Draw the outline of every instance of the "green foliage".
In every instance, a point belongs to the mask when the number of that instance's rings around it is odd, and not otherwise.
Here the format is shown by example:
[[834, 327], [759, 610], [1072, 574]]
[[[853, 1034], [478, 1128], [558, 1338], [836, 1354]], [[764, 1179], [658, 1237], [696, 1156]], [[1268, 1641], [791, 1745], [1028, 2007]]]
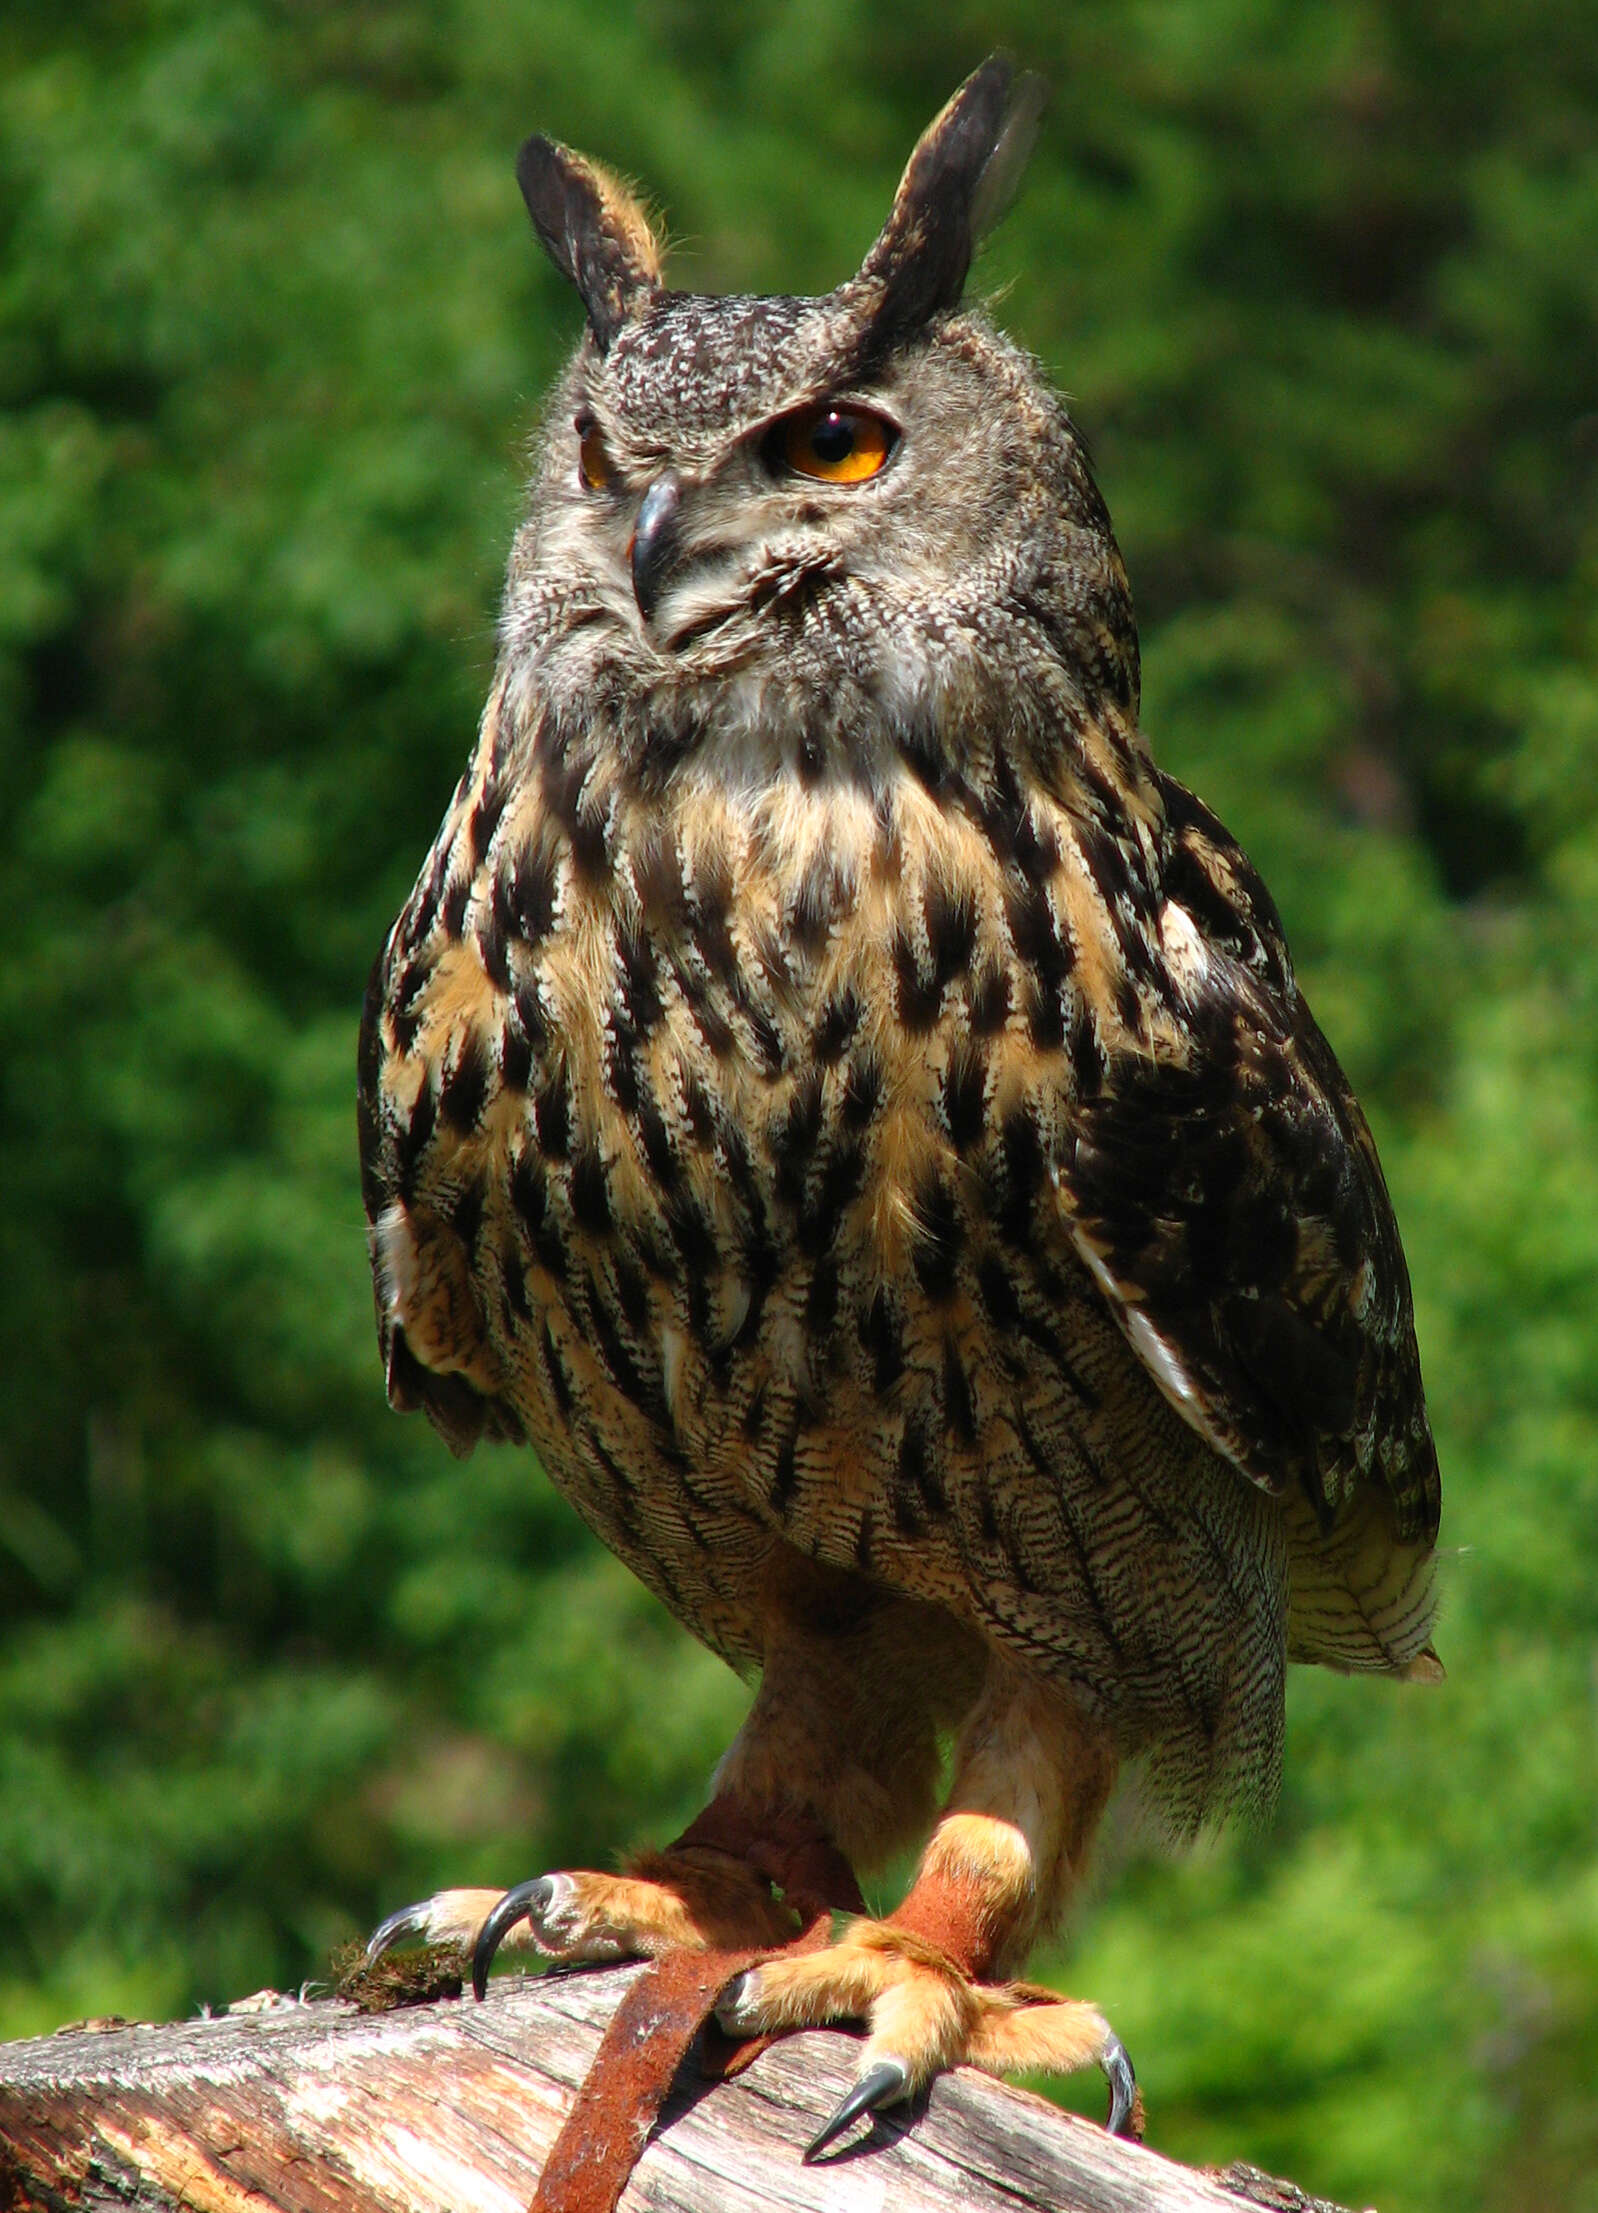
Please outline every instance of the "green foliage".
[[744, 1694], [595, 1549], [521, 1454], [482, 1451], [464, 1468], [382, 1404], [350, 1130], [354, 1024], [366, 967], [431, 834], [474, 727], [526, 433], [576, 312], [531, 245], [509, 170], [518, 137], [539, 124], [638, 173], [670, 210], [682, 280], [723, 288], [828, 286], [871, 238], [912, 134], [983, 51], [1006, 42], [1053, 82], [1031, 179], [978, 275], [1077, 397], [1140, 596], [1153, 741], [1241, 834], [1279, 896], [1310, 994], [1372, 1111], [1405, 1229], [1447, 1485], [1446, 1690], [1298, 1679], [1280, 1820], [1171, 1866], [1127, 1840], [1054, 1971], [1104, 2003], [1142, 2064], [1158, 2142], [1189, 2157], [1247, 2156], [1386, 2213], [1598, 2204], [1598, 412], [1598, 48], [1573, 1], [1171, 0], [1162, 7], [963, 0], [948, 8], [545, 0], [137, 0], [64, 9], [17, 0], [0, 27], [0, 1208], [0, 1781], [1, 2034], [110, 2010], [157, 2015], [317, 1973], [331, 1944], [442, 1881], [505, 1879], [666, 1833], [691, 1811]]

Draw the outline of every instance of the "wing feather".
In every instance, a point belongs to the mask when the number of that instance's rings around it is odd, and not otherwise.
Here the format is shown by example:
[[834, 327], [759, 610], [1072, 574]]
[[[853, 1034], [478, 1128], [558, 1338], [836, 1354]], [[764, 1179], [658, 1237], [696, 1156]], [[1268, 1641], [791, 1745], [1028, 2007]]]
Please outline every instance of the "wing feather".
[[1171, 841], [1162, 927], [1183, 958], [1165, 963], [1183, 1049], [1111, 1055], [1095, 1097], [1076, 1100], [1057, 1184], [1071, 1240], [1153, 1378], [1185, 1419], [1254, 1481], [1275, 1492], [1296, 1482], [1326, 1525], [1365, 1482], [1388, 1494], [1400, 1540], [1434, 1537], [1441, 1502], [1436, 1458], [1425, 1410], [1407, 1267], [1374, 1142], [1349, 1085], [1295, 984], [1277, 916], [1261, 881], [1219, 822], [1179, 786], [1162, 777]]

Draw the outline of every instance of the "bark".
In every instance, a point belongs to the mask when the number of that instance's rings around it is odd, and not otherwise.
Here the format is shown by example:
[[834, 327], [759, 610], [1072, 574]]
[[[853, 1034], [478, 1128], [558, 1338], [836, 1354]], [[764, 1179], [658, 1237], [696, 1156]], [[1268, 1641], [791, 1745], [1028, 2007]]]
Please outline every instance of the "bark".
[[[483, 2003], [445, 1999], [372, 2015], [339, 1998], [250, 2001], [255, 2009], [166, 2026], [88, 2023], [0, 2049], [0, 2208], [216, 2213], [522, 2213], [606, 2023], [637, 1969], [501, 1980]], [[843, 2032], [812, 2032], [778, 2041], [733, 2081], [709, 2084], [689, 2061], [622, 2200], [623, 2213], [824, 2213], [1029, 2213], [1239, 2213], [1250, 2204], [1280, 2213], [1339, 2213], [1293, 2188], [1242, 2167], [1202, 2174], [1122, 2141], [1030, 2094], [962, 2069], [938, 2081], [924, 2105], [863, 2125], [820, 2164], [802, 2166], [800, 2151], [851, 2082], [859, 2043]]]

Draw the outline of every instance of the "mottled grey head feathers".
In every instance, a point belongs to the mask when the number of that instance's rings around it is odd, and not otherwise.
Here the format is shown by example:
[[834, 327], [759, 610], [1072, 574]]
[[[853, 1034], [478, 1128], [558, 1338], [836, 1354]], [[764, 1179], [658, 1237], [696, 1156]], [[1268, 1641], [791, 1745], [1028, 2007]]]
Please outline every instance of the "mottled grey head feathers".
[[[967, 79], [923, 134], [911, 156], [886, 223], [860, 269], [832, 295], [846, 323], [853, 323], [858, 358], [881, 356], [925, 325], [932, 316], [957, 305], [977, 242], [1005, 211], [1032, 145], [1044, 95], [1041, 79], [1028, 75], [1016, 78], [1008, 58], [994, 55]], [[661, 294], [662, 247], [645, 212], [624, 186], [596, 163], [539, 134], [526, 140], [517, 159], [518, 181], [541, 242], [582, 298], [595, 339], [603, 353], [626, 324], [641, 320]]]

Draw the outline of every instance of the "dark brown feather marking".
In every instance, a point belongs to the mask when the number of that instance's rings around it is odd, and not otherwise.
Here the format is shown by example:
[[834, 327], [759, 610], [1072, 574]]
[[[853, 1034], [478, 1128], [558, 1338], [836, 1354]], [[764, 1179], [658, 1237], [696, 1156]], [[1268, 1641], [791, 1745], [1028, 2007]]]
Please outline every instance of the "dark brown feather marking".
[[817, 1061], [823, 1066], [830, 1066], [838, 1061], [854, 1037], [862, 1012], [860, 999], [852, 984], [844, 984], [826, 1003], [814, 1034], [813, 1048]]
[[924, 1036], [937, 1022], [942, 1007], [944, 980], [937, 972], [927, 973], [909, 933], [901, 927], [893, 937], [893, 959], [896, 981], [896, 1006], [901, 1026], [913, 1036]]
[[986, 1104], [987, 1060], [978, 1046], [959, 1043], [952, 1049], [943, 1079], [941, 1103], [945, 1124], [955, 1150], [962, 1154], [970, 1150], [982, 1135], [986, 1126]]
[[463, 1036], [454, 1066], [446, 1074], [439, 1096], [439, 1111], [445, 1123], [459, 1135], [469, 1135], [476, 1129], [486, 1099], [491, 1072], [487, 1042], [482, 1033], [474, 1029]]
[[960, 1211], [947, 1182], [935, 1171], [927, 1171], [920, 1180], [915, 1193], [911, 1248], [912, 1265], [925, 1296], [935, 1305], [942, 1305], [954, 1297], [959, 1286], [958, 1270], [965, 1236]]
[[990, 962], [982, 968], [969, 988], [970, 1023], [973, 1033], [980, 1037], [991, 1037], [1004, 1028], [1011, 1005], [1011, 987], [1009, 975], [995, 962]]
[[571, 1106], [569, 1070], [563, 1056], [555, 1060], [548, 1070], [543, 1088], [535, 1094], [533, 1102], [533, 1122], [540, 1149], [548, 1160], [564, 1160], [569, 1152], [571, 1139]]
[[613, 1226], [608, 1177], [603, 1159], [597, 1147], [585, 1144], [573, 1150], [570, 1171], [570, 1195], [573, 1218], [579, 1228], [593, 1238], [606, 1238]]
[[885, 1396], [905, 1371], [905, 1354], [901, 1326], [895, 1313], [891, 1293], [880, 1283], [861, 1313], [859, 1327], [860, 1341], [872, 1359], [872, 1389], [878, 1398]]

